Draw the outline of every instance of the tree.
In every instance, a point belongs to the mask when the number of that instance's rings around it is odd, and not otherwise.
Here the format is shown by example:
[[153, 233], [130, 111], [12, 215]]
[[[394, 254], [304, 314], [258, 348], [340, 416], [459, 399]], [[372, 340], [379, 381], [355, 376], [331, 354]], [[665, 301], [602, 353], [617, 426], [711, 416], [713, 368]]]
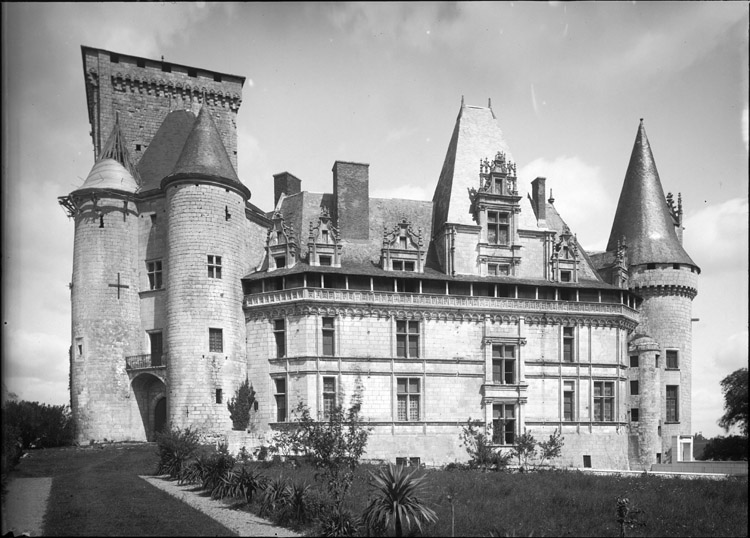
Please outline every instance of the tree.
[[250, 420], [250, 411], [258, 411], [258, 403], [255, 397], [255, 392], [247, 377], [235, 392], [235, 396], [229, 400], [227, 404], [232, 422], [234, 430], [246, 430]]
[[515, 445], [513, 449], [514, 453], [518, 459], [519, 466], [522, 471], [527, 471], [529, 466], [529, 461], [533, 459], [536, 455], [537, 447], [537, 443], [531, 432], [524, 429], [524, 433], [516, 438]]
[[544, 465], [545, 462], [557, 458], [561, 455], [564, 439], [561, 435], [561, 430], [556, 429], [550, 436], [548, 441], [538, 442], [539, 449], [540, 461], [540, 465]]
[[422, 522], [433, 523], [437, 521], [437, 517], [434, 511], [425, 505], [418, 496], [424, 476], [420, 477], [413, 476], [416, 471], [407, 474], [403, 466], [396, 466], [390, 464], [385, 468], [381, 469], [376, 473], [370, 472], [377, 495], [372, 499], [363, 514], [363, 521], [368, 528], [376, 528], [380, 526], [388, 528], [393, 524], [397, 538], [403, 536], [403, 527], [410, 528], [413, 523], [421, 533], [422, 527]]
[[470, 417], [465, 425], [462, 429], [460, 436], [462, 443], [470, 457], [470, 465], [485, 470], [492, 464], [495, 458], [495, 452], [492, 446], [492, 438], [491, 433], [483, 433], [482, 428], [483, 423], [479, 420], [472, 421]]
[[725, 377], [721, 382], [721, 386], [725, 401], [724, 406], [725, 412], [719, 421], [719, 425], [728, 432], [731, 427], [737, 425], [742, 435], [747, 437], [749, 429], [748, 420], [748, 368], [741, 368]]
[[747, 461], [748, 457], [748, 436], [731, 436], [725, 437], [719, 436], [709, 440], [706, 445], [700, 458], [701, 460], [718, 461]]

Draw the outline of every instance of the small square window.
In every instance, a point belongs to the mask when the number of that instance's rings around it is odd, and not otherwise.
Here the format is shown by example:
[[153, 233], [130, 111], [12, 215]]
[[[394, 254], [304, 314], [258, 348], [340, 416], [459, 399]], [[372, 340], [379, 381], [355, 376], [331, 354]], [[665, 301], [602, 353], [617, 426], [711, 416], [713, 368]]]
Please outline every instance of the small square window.
[[213, 76], [214, 81], [217, 82], [222, 82], [222, 76], [219, 74], [215, 73]]
[[195, 69], [189, 68], [187, 72], [188, 76], [193, 78], [197, 77], [197, 72]]
[[561, 271], [560, 274], [560, 281], [563, 282], [571, 282], [572, 273], [569, 271]]
[[638, 367], [639, 365], [639, 359], [638, 355], [634, 355], [629, 357], [630, 361], [630, 367]]
[[321, 256], [323, 255], [319, 256], [319, 262], [321, 266], [331, 266], [332, 264], [332, 260], [331, 256]]
[[583, 455], [583, 464], [584, 468], [590, 468], [592, 467], [591, 456], [589, 455]]
[[119, 57], [118, 55], [114, 53], [110, 53], [110, 61], [113, 63], [119, 63]]
[[392, 267], [394, 271], [403, 271], [404, 269], [404, 265], [403, 261], [398, 260], [394, 260], [393, 262], [392, 260]]
[[277, 268], [284, 268], [286, 265], [286, 257], [284, 256], [279, 256], [274, 258], [275, 262]]
[[137, 67], [141, 68], [145, 68], [145, 60], [141, 59], [137, 59], [137, 63], [136, 61]]

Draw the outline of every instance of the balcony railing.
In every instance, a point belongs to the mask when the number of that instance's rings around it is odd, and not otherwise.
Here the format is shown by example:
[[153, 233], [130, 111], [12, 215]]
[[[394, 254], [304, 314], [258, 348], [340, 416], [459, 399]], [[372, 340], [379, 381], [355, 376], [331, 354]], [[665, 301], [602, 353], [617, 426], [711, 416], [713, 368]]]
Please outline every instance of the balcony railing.
[[563, 301], [467, 296], [454, 296], [398, 293], [371, 291], [298, 288], [294, 289], [268, 292], [244, 296], [244, 307], [252, 307], [303, 300], [308, 301], [363, 303], [382, 305], [409, 305], [425, 307], [460, 308], [518, 311], [574, 313], [605, 315], [620, 315], [637, 320], [637, 311], [623, 304], [611, 303]]
[[164, 368], [167, 364], [167, 358], [166, 354], [161, 353], [159, 354], [145, 354], [130, 356], [126, 356], [126, 370], [135, 370], [155, 368]]

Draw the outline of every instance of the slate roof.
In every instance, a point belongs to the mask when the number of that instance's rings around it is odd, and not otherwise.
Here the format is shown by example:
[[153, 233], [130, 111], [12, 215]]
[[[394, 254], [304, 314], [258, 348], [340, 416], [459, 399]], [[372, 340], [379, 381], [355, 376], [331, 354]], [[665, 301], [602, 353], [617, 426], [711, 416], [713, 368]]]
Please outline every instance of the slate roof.
[[82, 186], [75, 190], [74, 193], [81, 194], [82, 192], [94, 189], [101, 190], [119, 191], [127, 193], [135, 193], [138, 188], [136, 181], [130, 173], [122, 164], [115, 160], [110, 158], [105, 158], [97, 161], [88, 175]]
[[619, 239], [626, 237], [628, 265], [637, 265], [649, 263], [682, 263], [697, 266], [683, 248], [677, 237], [673, 220], [666, 202], [664, 193], [642, 120], [641, 120], [622, 188], [610, 236], [606, 250], [610, 252], [615, 250]]
[[184, 110], [177, 110], [169, 113], [164, 120], [151, 142], [139, 161], [138, 168], [142, 179], [141, 192], [152, 190], [160, 188], [161, 180], [171, 173], [175, 166], [194, 124], [196, 117], [192, 112]]

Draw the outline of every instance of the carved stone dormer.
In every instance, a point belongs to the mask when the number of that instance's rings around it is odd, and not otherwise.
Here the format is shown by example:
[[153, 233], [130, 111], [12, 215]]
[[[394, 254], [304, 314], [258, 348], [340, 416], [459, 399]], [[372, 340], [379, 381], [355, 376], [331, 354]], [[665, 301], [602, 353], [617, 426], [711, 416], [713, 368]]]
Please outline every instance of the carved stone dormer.
[[549, 261], [550, 267], [550, 280], [556, 282], [578, 282], [578, 267], [580, 260], [577, 237], [571, 233], [567, 225], [564, 225], [563, 230], [556, 241], [554, 238], [557, 234], [553, 234], [551, 253]]
[[283, 215], [277, 210], [272, 217], [272, 224], [269, 230], [267, 238], [266, 245], [268, 264], [268, 272], [286, 267], [292, 267], [296, 264], [298, 255], [298, 247], [294, 233], [293, 227], [285, 224]]
[[627, 256], [627, 250], [626, 239], [623, 235], [622, 239], [617, 241], [615, 253], [615, 262], [612, 269], [612, 284], [624, 289], [628, 289], [629, 280], [629, 276]]
[[341, 254], [342, 248], [339, 231], [333, 224], [328, 208], [322, 207], [316, 226], [311, 220], [307, 245], [308, 247], [308, 257], [309, 265], [314, 266], [324, 266], [341, 267]]
[[404, 217], [390, 230], [384, 225], [383, 244], [381, 251], [381, 266], [384, 270], [393, 271], [423, 272], [426, 255], [426, 250], [421, 228], [415, 232], [411, 227], [411, 223]]

